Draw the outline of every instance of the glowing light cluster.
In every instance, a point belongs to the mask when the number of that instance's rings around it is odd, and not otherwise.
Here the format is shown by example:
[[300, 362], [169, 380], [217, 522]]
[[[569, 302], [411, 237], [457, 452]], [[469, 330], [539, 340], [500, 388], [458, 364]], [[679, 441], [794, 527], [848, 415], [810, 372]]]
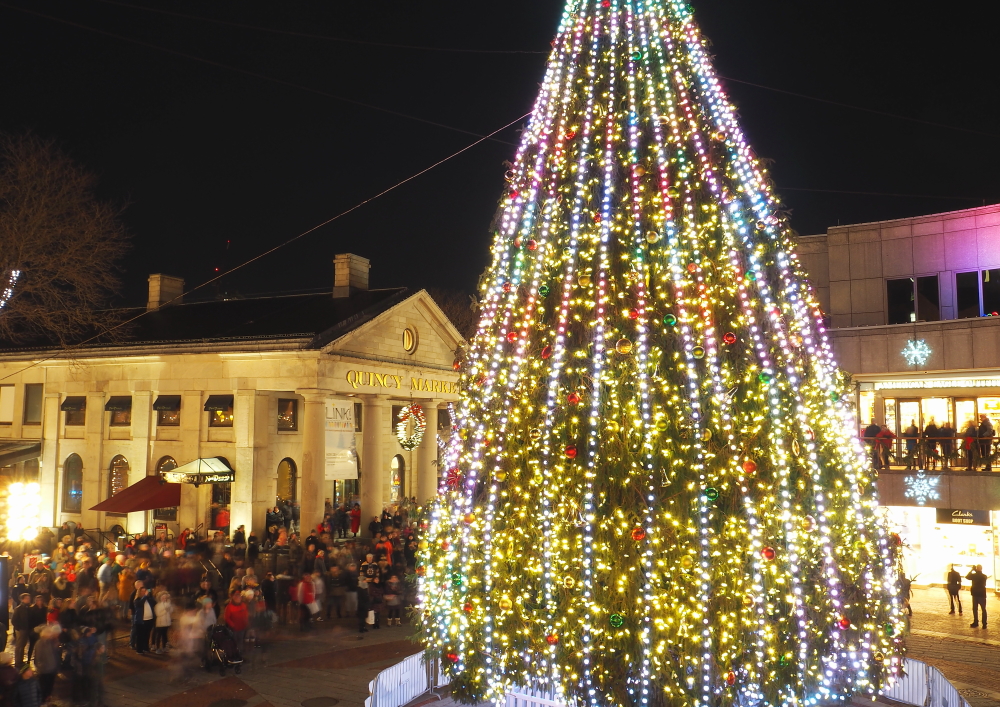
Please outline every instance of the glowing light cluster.
[[7, 490], [6, 507], [3, 514], [3, 519], [6, 537], [13, 541], [29, 541], [37, 537], [40, 520], [40, 508], [41, 500], [39, 484], [34, 482], [29, 483], [15, 482], [10, 484]]
[[7, 304], [13, 295], [14, 291], [14, 287], [21, 274], [21, 270], [12, 270], [8, 280], [7, 285], [0, 293], [0, 309], [3, 309]]
[[923, 340], [910, 339], [901, 352], [909, 365], [924, 365], [928, 361], [932, 351], [928, 344]]
[[424, 640], [442, 660], [460, 699], [497, 700], [513, 685], [541, 685], [577, 705], [813, 705], [854, 694], [873, 695], [900, 667], [902, 627], [894, 544], [876, 517], [873, 473], [855, 436], [850, 392], [834, 363], [816, 300], [808, 290], [769, 179], [752, 154], [712, 66], [687, 4], [678, 0], [569, 0], [531, 120], [522, 137], [497, 216], [491, 266], [483, 280], [480, 328], [460, 363], [463, 392], [445, 456], [445, 474], [418, 559]]

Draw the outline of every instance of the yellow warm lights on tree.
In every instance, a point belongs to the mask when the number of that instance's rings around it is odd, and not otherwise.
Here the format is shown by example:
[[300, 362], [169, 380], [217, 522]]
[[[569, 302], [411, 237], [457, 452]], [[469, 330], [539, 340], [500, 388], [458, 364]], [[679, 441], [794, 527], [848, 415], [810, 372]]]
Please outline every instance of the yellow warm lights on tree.
[[434, 507], [419, 561], [424, 639], [443, 660], [458, 696], [469, 701], [496, 699], [513, 685], [546, 685], [576, 705], [811, 705], [853, 694], [873, 695], [900, 667], [902, 622], [895, 569], [897, 547], [876, 519], [872, 473], [857, 442], [848, 394], [830, 354], [819, 308], [804, 281], [770, 182], [748, 147], [685, 2], [661, 0], [569, 0], [531, 121], [522, 138], [497, 218], [492, 264], [483, 280], [481, 326], [461, 364], [463, 391], [442, 494]]

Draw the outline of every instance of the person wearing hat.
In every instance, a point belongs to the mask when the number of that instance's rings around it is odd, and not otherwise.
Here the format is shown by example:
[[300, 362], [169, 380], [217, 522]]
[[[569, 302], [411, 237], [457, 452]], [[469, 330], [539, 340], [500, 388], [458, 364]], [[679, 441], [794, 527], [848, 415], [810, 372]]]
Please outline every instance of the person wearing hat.
[[14, 668], [19, 671], [24, 663], [24, 653], [33, 634], [33, 629], [31, 611], [31, 596], [25, 592], [18, 597], [18, 604], [12, 614], [11, 622], [14, 629], [15, 644], [14, 661]]
[[20, 707], [41, 707], [44, 701], [42, 694], [42, 688], [30, 664], [25, 664], [20, 670], [20, 679], [13, 687], [11, 693], [12, 698], [11, 703]]

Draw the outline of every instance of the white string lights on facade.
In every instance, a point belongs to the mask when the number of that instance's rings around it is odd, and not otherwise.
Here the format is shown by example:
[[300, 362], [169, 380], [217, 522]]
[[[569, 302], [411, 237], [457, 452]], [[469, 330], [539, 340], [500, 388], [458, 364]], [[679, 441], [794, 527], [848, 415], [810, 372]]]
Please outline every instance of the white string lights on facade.
[[806, 285], [769, 180], [749, 149], [686, 3], [676, 0], [569, 0], [537, 100], [509, 172], [481, 296], [480, 327], [459, 364], [463, 389], [445, 459], [446, 475], [418, 558], [424, 639], [450, 676], [456, 697], [468, 701], [500, 700], [511, 685], [548, 687], [562, 700], [592, 707], [686, 704], [698, 707], [762, 704], [802, 706], [837, 701], [852, 693], [872, 696], [900, 667], [902, 616], [897, 594], [896, 549], [877, 514], [872, 469], [849, 430], [852, 409], [835, 365], [817, 302]]

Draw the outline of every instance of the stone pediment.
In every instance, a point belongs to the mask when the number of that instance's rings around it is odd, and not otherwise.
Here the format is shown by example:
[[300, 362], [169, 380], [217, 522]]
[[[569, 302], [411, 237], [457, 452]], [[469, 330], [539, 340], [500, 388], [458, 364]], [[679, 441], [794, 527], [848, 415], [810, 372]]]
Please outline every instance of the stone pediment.
[[439, 369], [451, 369], [456, 351], [464, 342], [459, 333], [426, 290], [421, 290], [323, 347], [323, 354], [354, 356], [366, 359]]

